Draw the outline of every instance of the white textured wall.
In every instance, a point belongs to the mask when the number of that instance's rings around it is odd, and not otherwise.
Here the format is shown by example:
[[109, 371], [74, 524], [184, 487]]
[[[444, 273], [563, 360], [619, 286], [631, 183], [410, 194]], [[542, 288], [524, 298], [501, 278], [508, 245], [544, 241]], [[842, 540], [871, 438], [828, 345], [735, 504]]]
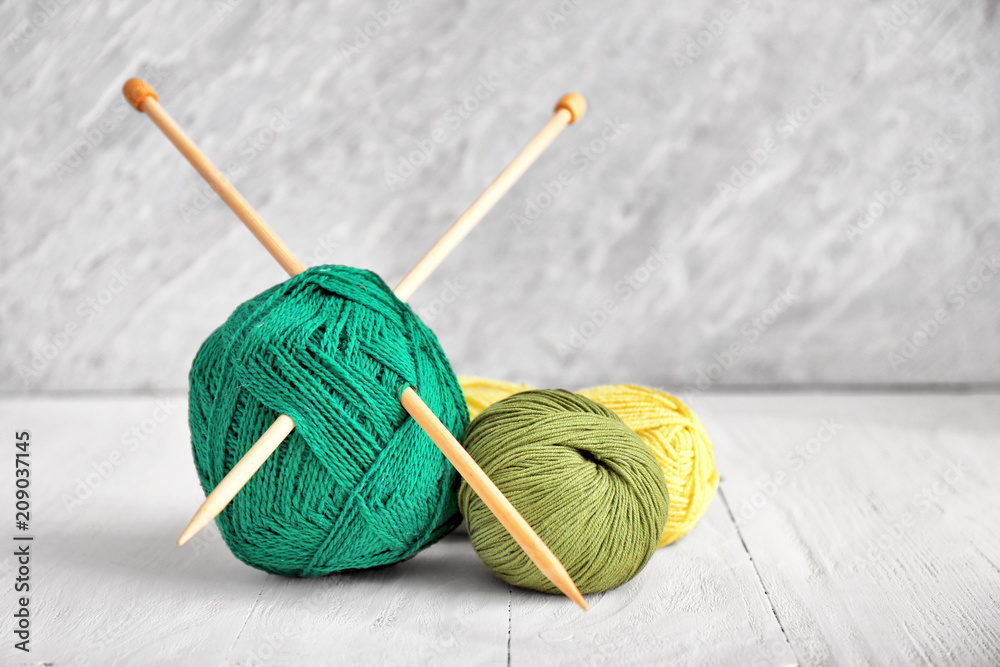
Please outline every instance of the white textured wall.
[[[7, 391], [181, 389], [197, 346], [239, 303], [283, 278], [283, 273], [148, 120], [125, 106], [119, 88], [136, 74], [155, 82], [162, 103], [306, 263], [346, 263], [375, 269], [393, 285], [540, 127], [561, 93], [577, 89], [591, 101], [588, 117], [568, 129], [411, 301], [435, 328], [457, 371], [553, 386], [629, 381], [670, 387], [721, 384], [1000, 382], [1000, 266], [1000, 185], [1000, 59], [996, 1], [948, 2], [618, 2], [431, 2], [387, 3], [245, 2], [3, 3], [0, 9], [0, 149], [0, 389]], [[440, 127], [446, 137], [415, 172], [389, 188], [386, 175]], [[723, 195], [718, 185], [755, 153], [760, 167]], [[859, 211], [895, 186], [897, 192], [878, 218], [858, 226]], [[890, 355], [915, 335], [920, 347], [894, 368]], [[478, 91], [483, 98], [466, 118], [449, 110]], [[710, 365], [734, 344], [742, 345], [725, 371]], [[565, 170], [561, 192], [546, 200], [545, 189]], [[600, 153], [580, 150], [606, 133], [609, 140]], [[791, 304], [777, 315], [767, 309], [783, 293]], [[366, 24], [376, 36], [347, 49]], [[516, 213], [536, 214], [528, 224], [516, 224]], [[374, 31], [376, 13], [388, 24]]]

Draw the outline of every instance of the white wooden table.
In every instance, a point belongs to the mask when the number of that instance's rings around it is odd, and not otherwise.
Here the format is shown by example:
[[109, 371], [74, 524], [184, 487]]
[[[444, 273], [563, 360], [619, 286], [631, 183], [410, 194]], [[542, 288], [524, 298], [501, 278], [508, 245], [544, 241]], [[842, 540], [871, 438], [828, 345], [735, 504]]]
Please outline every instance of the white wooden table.
[[546, 664], [704, 664], [708, 665], [921, 664], [987, 665], [1000, 663], [1000, 500], [993, 478], [1000, 469], [1000, 395], [712, 395], [693, 402], [714, 437], [723, 482], [700, 527], [678, 543], [657, 552], [637, 579], [607, 594], [589, 596], [589, 614], [562, 598], [509, 588], [485, 570], [462, 531], [454, 534], [405, 563], [373, 571], [308, 580], [287, 579], [252, 570], [232, 557], [213, 526], [183, 549], [173, 542], [202, 498], [190, 456], [184, 397], [120, 398], [0, 399], [3, 455], [0, 477], [1, 540], [14, 545], [14, 432], [30, 429], [32, 474], [31, 653], [14, 650], [15, 564], [12, 547], [0, 550], [1, 665], [103, 665]]

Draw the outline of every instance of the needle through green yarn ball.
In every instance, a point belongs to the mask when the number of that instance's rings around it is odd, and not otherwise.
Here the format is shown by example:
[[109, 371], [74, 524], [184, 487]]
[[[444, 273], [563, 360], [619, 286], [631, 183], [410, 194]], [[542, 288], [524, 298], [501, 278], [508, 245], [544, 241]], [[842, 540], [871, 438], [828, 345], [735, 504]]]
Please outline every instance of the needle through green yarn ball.
[[[657, 548], [667, 520], [668, 504], [667, 489], [663, 474], [651, 452], [633, 431], [611, 410], [587, 398], [562, 390], [534, 390], [515, 394], [486, 408], [470, 425], [464, 441], [465, 448], [562, 563], [582, 593], [601, 592], [623, 584], [639, 572]], [[459, 507], [468, 524], [473, 545], [486, 565], [499, 577], [514, 585], [550, 593], [558, 593], [468, 485], [462, 481], [458, 496]]]
[[456, 507], [457, 472], [401, 405], [399, 395], [410, 385], [458, 440], [468, 426], [468, 412], [460, 386], [435, 336], [374, 272], [343, 266], [323, 266], [307, 270], [244, 303], [202, 344], [190, 372], [189, 417], [194, 458], [203, 490], [210, 492], [281, 413], [291, 417], [296, 427], [216, 520], [233, 555], [253, 567], [282, 575], [313, 576], [395, 563], [410, 556], [449, 533], [461, 520]]

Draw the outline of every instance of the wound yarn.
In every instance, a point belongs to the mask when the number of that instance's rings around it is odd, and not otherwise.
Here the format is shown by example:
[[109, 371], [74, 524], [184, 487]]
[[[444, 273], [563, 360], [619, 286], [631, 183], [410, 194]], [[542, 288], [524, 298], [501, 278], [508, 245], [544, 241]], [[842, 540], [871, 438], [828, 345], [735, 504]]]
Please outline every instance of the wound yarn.
[[[596, 387], [578, 392], [614, 411], [643, 441], [652, 452], [663, 472], [670, 496], [670, 512], [660, 543], [661, 547], [674, 542], [692, 529], [705, 513], [716, 491], [719, 479], [712, 446], [706, 429], [696, 415], [680, 400], [665, 392], [633, 385], [622, 384]], [[473, 377], [459, 378], [473, 419], [489, 405], [515, 393], [531, 389], [526, 385]]]
[[[640, 572], [656, 549], [668, 515], [667, 486], [652, 453], [613, 411], [583, 396], [562, 390], [534, 390], [514, 394], [484, 409], [468, 427], [464, 447], [562, 563], [582, 593], [602, 592], [623, 584]], [[514, 585], [550, 593], [560, 592], [541, 572], [464, 480], [458, 492], [459, 508], [467, 521], [474, 548], [488, 567], [499, 577]]]
[[532, 390], [532, 386], [478, 377], [459, 377], [458, 379], [470, 412], [470, 418], [474, 420], [485, 408], [516, 393]]
[[459, 384], [435, 336], [375, 273], [350, 267], [322, 266], [309, 269], [243, 303], [200, 347], [190, 373], [189, 417], [194, 459], [202, 487], [208, 494], [282, 412], [292, 418], [296, 428], [216, 519], [232, 554], [251, 566], [280, 575], [311, 576], [394, 563], [407, 558], [450, 532], [462, 520], [456, 505], [457, 473], [441, 452], [402, 407], [398, 396], [410, 385], [460, 441], [470, 419]]

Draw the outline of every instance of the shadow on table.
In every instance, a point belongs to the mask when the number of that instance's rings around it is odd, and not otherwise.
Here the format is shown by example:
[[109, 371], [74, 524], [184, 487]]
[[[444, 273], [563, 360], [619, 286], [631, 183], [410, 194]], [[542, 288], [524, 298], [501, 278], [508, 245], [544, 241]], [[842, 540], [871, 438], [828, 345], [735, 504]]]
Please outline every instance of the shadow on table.
[[[143, 582], [228, 589], [244, 585], [258, 588], [268, 574], [244, 564], [231, 554], [215, 525], [208, 526], [182, 548], [175, 545], [177, 525], [128, 525], [117, 523], [97, 531], [62, 533], [46, 532], [39, 535], [39, 541], [61, 571], [78, 573], [88, 579], [129, 579], [139, 583]], [[507, 596], [509, 587], [493, 575], [478, 558], [464, 529], [460, 528], [408, 560], [392, 565], [340, 573], [321, 578], [283, 578], [290, 587], [309, 586], [309, 581], [338, 578], [338, 586], [404, 585], [432, 588], [436, 594], [446, 594], [490, 591]]]

